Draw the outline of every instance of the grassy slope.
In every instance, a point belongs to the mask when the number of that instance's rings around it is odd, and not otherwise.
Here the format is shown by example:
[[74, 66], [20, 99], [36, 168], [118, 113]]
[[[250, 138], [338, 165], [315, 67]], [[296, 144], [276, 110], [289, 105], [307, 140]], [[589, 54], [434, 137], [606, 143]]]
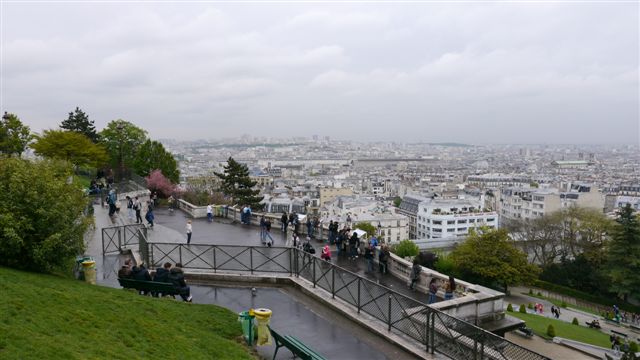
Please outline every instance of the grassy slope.
[[[523, 293], [521, 294], [529, 296], [536, 298], [548, 301], [555, 305], [556, 306], [561, 308], [565, 308], [561, 305], [563, 305], [563, 301], [535, 294]], [[576, 305], [568, 305], [567, 308], [574, 309], [589, 313], [597, 316], [601, 315], [596, 312], [596, 311], [589, 308], [584, 307]], [[603, 306], [604, 308], [604, 305], [600, 305]]]
[[533, 329], [536, 334], [546, 338], [549, 338], [546, 334], [547, 328], [549, 324], [553, 324], [557, 336], [582, 342], [607, 348], [610, 348], [609, 336], [601, 331], [594, 329], [590, 329], [582, 324], [578, 326], [572, 324], [564, 321], [548, 318], [539, 315], [518, 313], [517, 311], [507, 313], [510, 315], [516, 317], [525, 321], [527, 326]]
[[149, 358], [178, 359], [253, 359], [250, 350], [237, 341], [241, 331], [235, 314], [223, 308], [210, 305], [189, 304], [171, 299], [158, 299], [140, 296], [133, 292], [88, 285], [80, 282], [52, 276], [27, 273], [0, 267], [0, 359], [46, 358], [75, 359], [103, 358], [116, 359]]

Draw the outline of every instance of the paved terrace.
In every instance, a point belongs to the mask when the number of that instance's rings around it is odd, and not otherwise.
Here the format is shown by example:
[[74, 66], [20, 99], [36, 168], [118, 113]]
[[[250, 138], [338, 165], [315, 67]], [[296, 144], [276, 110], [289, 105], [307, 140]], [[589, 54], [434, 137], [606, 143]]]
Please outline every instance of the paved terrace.
[[[356, 352], [346, 358], [360, 357], [385, 358], [395, 351], [392, 345], [382, 349], [380, 342], [370, 342], [371, 333], [361, 334], [363, 330], [349, 322], [335, 324], [335, 312], [331, 323], [321, 317], [317, 318], [316, 312], [329, 311], [320, 306], [312, 310], [303, 305], [306, 311], [299, 312], [301, 304], [298, 299], [294, 300], [289, 296], [284, 296], [273, 293], [287, 291], [283, 289], [269, 289], [259, 290], [257, 296], [253, 298], [230, 295], [235, 291], [246, 292], [248, 289], [235, 289], [220, 287], [195, 285], [193, 295], [205, 295], [199, 301], [218, 304], [234, 310], [241, 310], [247, 307], [247, 300], [252, 307], [256, 301], [279, 312], [291, 314], [292, 308], [296, 309], [295, 314], [298, 322], [275, 321], [273, 325], [287, 329], [304, 327], [299, 322], [318, 324], [324, 333], [329, 334], [331, 339], [346, 332], [357, 336], [340, 336]], [[191, 219], [193, 223], [193, 232], [191, 244], [261, 246], [258, 227], [239, 224], [228, 219], [216, 218], [212, 224], [205, 219]], [[190, 217], [181, 211], [170, 212], [166, 209], [157, 209], [156, 214], [156, 227], [148, 232], [149, 241], [157, 243], [186, 243], [185, 224]], [[366, 266], [364, 260], [350, 261], [344, 257], [336, 258], [334, 251], [334, 263], [344, 268], [414, 299], [422, 302], [426, 301], [427, 296], [422, 293], [410, 291], [402, 280], [390, 275], [382, 275], [377, 272], [369, 274], [365, 272]], [[578, 359], [584, 355], [558, 345], [538, 339], [533, 341], [509, 334], [508, 339], [523, 346], [531, 348], [549, 357], [563, 359]], [[122, 257], [106, 256], [97, 264], [104, 270], [100, 281], [106, 285], [118, 287], [115, 276], [108, 276], [107, 272], [115, 272], [122, 262]], [[102, 227], [131, 223], [126, 219], [126, 210], [113, 220], [109, 220], [105, 210], [97, 206], [96, 215], [96, 226], [98, 230]], [[274, 246], [284, 246], [287, 242], [280, 230], [273, 228]], [[99, 241], [93, 241], [94, 251], [100, 248]], [[322, 246], [322, 242], [313, 240], [317, 250]], [[331, 353], [331, 358], [344, 358], [336, 353]], [[368, 355], [368, 348], [374, 349], [374, 354]], [[352, 353], [342, 349], [342, 356]], [[321, 345], [318, 349], [324, 351], [330, 350]], [[266, 300], [259, 298], [270, 293]], [[313, 345], [317, 340], [308, 342]], [[303, 341], [309, 341], [302, 335]], [[209, 295], [216, 294], [213, 299]], [[99, 240], [99, 233], [95, 240]]]

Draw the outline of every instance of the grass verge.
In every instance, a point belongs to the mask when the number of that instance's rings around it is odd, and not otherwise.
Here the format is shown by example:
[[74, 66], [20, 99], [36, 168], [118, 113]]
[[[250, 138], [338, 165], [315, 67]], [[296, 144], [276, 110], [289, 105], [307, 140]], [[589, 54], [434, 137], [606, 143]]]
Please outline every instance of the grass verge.
[[525, 314], [514, 311], [507, 314], [525, 321], [527, 326], [533, 330], [538, 335], [544, 338], [549, 338], [546, 334], [548, 325], [552, 324], [555, 329], [556, 336], [578, 341], [607, 348], [610, 348], [609, 336], [601, 331], [580, 325], [576, 325], [563, 321], [544, 317], [539, 315], [531, 314]]
[[140, 296], [134, 292], [89, 285], [78, 281], [53, 276], [22, 272], [0, 267], [0, 333], [0, 359], [141, 359], [145, 358], [204, 359], [254, 359], [251, 350], [239, 341], [241, 332], [237, 319], [237, 315], [226, 309], [211, 305], [190, 304], [170, 299], [159, 299]]

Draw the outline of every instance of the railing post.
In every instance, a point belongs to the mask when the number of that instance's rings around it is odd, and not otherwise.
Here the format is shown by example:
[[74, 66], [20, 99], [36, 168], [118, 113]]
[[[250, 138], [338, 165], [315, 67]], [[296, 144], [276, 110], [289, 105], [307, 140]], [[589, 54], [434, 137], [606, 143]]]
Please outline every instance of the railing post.
[[390, 293], [389, 292], [388, 299], [388, 331], [391, 331], [391, 311], [392, 297]]
[[213, 259], [214, 273], [217, 272], [216, 254], [216, 248], [217, 248], [214, 244], [213, 249]]
[[480, 355], [480, 360], [483, 360], [484, 356], [484, 338], [485, 337], [481, 338], [481, 342]]
[[293, 248], [289, 248], [288, 250], [289, 256], [289, 264], [290, 276], [294, 275], [293, 274]]
[[123, 228], [118, 227], [117, 232], [118, 230], [118, 251], [121, 251], [122, 249], [122, 239], [121, 229]]
[[429, 315], [428, 311], [426, 312], [425, 313], [425, 336], [424, 338], [426, 349], [425, 349], [428, 353], [429, 349]]
[[332, 276], [331, 290], [332, 294], [332, 298], [335, 299], [335, 268], [332, 264], [331, 266]]
[[253, 273], [253, 247], [251, 247], [249, 248], [250, 258], [250, 271], [252, 275]]
[[431, 320], [430, 329], [430, 348], [431, 354], [434, 354], [435, 346], [435, 312], [429, 309], [430, 313]]
[[180, 244], [179, 245], [179, 261], [182, 265], [182, 246], [184, 245]]
[[311, 255], [309, 255], [310, 257], [310, 262], [312, 266], [313, 286], [315, 289], [316, 285], [316, 270], [315, 257]]
[[361, 288], [361, 280], [359, 276], [357, 279], [357, 285], [358, 283], [357, 290], [357, 311], [359, 315], [361, 308], [360, 304], [362, 302], [360, 301], [361, 295], [360, 286]]

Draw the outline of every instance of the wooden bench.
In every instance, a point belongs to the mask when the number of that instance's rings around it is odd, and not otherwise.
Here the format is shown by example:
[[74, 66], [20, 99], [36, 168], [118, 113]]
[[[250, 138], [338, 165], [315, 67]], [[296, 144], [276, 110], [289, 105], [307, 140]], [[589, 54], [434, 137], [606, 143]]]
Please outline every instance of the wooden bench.
[[601, 329], [601, 327], [599, 323], [594, 320], [590, 322], [585, 321], [586, 325], [590, 328]]
[[628, 335], [624, 333], [614, 330], [611, 330], [611, 332], [622, 337], [626, 338]]
[[117, 278], [121, 286], [126, 289], [135, 289], [139, 291], [147, 292], [151, 294], [156, 297], [161, 293], [163, 295], [167, 295], [171, 296], [175, 298], [175, 295], [179, 295], [179, 291], [170, 283], [159, 282], [149, 281], [145, 281], [123, 278]]
[[326, 358], [321, 355], [314, 350], [309, 347], [298, 339], [292, 336], [283, 336], [279, 334], [275, 331], [269, 327], [269, 330], [275, 341], [276, 345], [276, 349], [274, 353], [273, 359], [275, 360], [277, 353], [279, 348], [283, 346], [287, 348], [293, 353], [294, 357], [299, 356], [303, 360], [326, 360]]

